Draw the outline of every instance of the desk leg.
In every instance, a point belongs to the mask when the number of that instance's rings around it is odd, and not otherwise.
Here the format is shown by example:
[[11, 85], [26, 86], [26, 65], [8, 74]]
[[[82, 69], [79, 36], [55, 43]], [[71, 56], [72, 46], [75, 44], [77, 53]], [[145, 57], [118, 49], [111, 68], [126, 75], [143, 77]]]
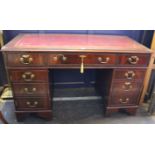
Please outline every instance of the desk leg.
[[138, 108], [128, 108], [127, 110], [126, 108], [126, 112], [130, 115], [134, 115], [132, 116], [136, 115], [137, 109]]
[[118, 112], [118, 109], [107, 109], [105, 115], [105, 116], [109, 116], [113, 113]]
[[105, 116], [109, 116], [113, 113], [118, 112], [127, 113], [129, 115], [134, 115], [132, 116], [136, 115], [137, 109], [138, 108], [121, 108], [115, 109], [117, 108], [113, 108], [111, 109], [107, 109], [106, 112]]
[[26, 118], [27, 115], [31, 114], [35, 114], [35, 115], [40, 117], [49, 121], [52, 120], [52, 111], [47, 111], [45, 112], [16, 112], [16, 115], [17, 121], [21, 122], [22, 121]]
[[18, 122], [20, 122], [24, 120], [27, 114], [28, 113], [16, 112], [16, 118]]
[[52, 112], [41, 112], [37, 113], [38, 116], [49, 121], [52, 120]]

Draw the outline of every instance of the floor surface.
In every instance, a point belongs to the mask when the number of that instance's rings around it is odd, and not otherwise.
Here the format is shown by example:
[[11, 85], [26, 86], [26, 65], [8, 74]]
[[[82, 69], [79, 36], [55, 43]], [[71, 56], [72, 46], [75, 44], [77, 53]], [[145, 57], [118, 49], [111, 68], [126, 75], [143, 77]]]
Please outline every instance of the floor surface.
[[28, 117], [22, 122], [19, 123], [22, 124], [57, 124], [154, 124], [155, 122], [155, 114], [151, 116], [148, 115], [147, 110], [147, 104], [143, 104], [143, 106], [141, 106], [136, 115], [137, 116], [130, 116], [126, 114], [120, 113], [113, 113], [111, 116], [107, 117], [102, 116], [104, 115], [98, 114], [94, 114], [90, 116], [81, 118], [80, 119], [72, 120], [71, 119], [69, 120], [59, 119], [55, 117], [54, 117], [52, 121], [46, 121], [40, 118], [39, 118], [32, 116]]

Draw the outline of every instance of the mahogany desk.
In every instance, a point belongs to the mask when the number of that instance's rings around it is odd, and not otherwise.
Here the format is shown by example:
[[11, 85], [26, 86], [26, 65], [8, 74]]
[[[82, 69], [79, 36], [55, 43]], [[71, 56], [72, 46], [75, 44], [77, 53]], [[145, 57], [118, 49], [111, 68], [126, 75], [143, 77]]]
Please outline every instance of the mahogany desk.
[[150, 57], [150, 50], [137, 42], [125, 36], [92, 35], [62, 34], [21, 34], [5, 45], [2, 49], [9, 80], [13, 90], [17, 118], [19, 119], [27, 113], [35, 113], [44, 118], [48, 119], [52, 118], [52, 96], [49, 85], [49, 69], [61, 69], [65, 68], [70, 69], [78, 68], [82, 75], [86, 69], [97, 69], [98, 71], [96, 84], [96, 88], [103, 98], [103, 103], [105, 106], [104, 112], [108, 113], [120, 110], [124, 110], [131, 114], [135, 114], [138, 107], [139, 101], [143, 86], [143, 81]]

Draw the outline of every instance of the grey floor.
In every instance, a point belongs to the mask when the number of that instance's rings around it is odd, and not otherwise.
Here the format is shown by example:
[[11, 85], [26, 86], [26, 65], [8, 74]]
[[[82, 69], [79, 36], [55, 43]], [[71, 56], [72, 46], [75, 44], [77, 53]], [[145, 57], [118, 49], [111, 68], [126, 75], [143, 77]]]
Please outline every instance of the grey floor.
[[147, 110], [147, 104], [143, 104], [139, 109], [136, 115], [137, 116], [130, 116], [124, 113], [114, 113], [110, 116], [109, 117], [105, 117], [101, 114], [93, 114], [89, 116], [84, 116], [86, 117], [81, 118], [74, 120], [76, 119], [67, 119], [69, 120], [63, 119], [64, 118], [59, 119], [55, 117], [54, 116], [52, 121], [46, 121], [40, 118], [38, 118], [34, 116], [30, 116], [26, 118], [23, 122], [20, 122], [20, 124], [154, 124], [155, 122], [155, 114], [151, 116], [148, 115]]
[[[33, 115], [30, 115], [27, 117], [21, 122], [17, 122], [14, 112], [14, 110], [13, 103], [9, 102], [7, 107], [6, 105], [6, 115], [8, 119], [8, 122], [12, 124], [18, 124], [16, 123], [23, 124], [154, 124], [155, 122], [155, 113], [151, 116], [149, 116], [147, 112], [148, 106], [148, 104], [145, 104], [141, 105], [137, 112], [136, 116], [130, 116], [124, 113], [114, 113], [110, 116], [106, 117], [104, 117], [103, 112], [103, 104], [102, 100], [98, 95], [93, 89], [89, 89], [81, 88], [79, 92], [79, 89], [58, 89], [60, 90], [54, 92], [53, 109], [53, 118], [51, 121], [47, 121], [43, 119], [37, 117]], [[64, 97], [62, 99], [62, 93]], [[82, 96], [84, 97], [82, 98], [78, 98]], [[90, 95], [91, 97], [89, 101], [89, 99]]]

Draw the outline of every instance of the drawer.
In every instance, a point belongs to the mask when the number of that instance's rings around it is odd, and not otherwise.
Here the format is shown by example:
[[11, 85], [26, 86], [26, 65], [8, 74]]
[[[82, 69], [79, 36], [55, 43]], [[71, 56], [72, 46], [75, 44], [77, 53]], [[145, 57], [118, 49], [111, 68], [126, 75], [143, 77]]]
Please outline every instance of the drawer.
[[28, 70], [22, 69], [24, 70], [9, 70], [10, 80], [13, 82], [48, 82], [48, 70], [34, 70], [28, 69], [30, 70], [26, 69]]
[[15, 103], [17, 110], [31, 110], [48, 109], [50, 107], [50, 103], [48, 98], [42, 98], [40, 97], [36, 98], [38, 97], [33, 98], [27, 97], [28, 98], [24, 97], [26, 98], [17, 98], [15, 99]]
[[74, 64], [79, 65], [83, 61], [84, 64], [102, 64], [106, 65], [115, 64], [116, 60], [116, 56], [113, 54], [103, 54], [105, 55], [97, 54], [98, 55], [94, 54], [95, 55], [91, 54], [82, 54], [78, 55], [74, 54], [50, 54], [48, 57], [48, 63], [49, 65], [60, 64]]
[[133, 80], [143, 80], [145, 75], [146, 70], [144, 69], [138, 69], [140, 70], [136, 69], [137, 70], [133, 69], [119, 69], [121, 70], [117, 69], [116, 68], [114, 76], [114, 80], [120, 79]]
[[38, 84], [39, 83], [34, 84], [30, 83], [24, 84], [14, 83], [13, 86], [13, 88], [15, 96], [37, 96], [35, 95], [40, 96], [48, 96], [49, 92], [48, 84], [41, 83], [40, 85], [40, 83]]
[[44, 66], [46, 61], [45, 55], [44, 54], [32, 53], [24, 53], [26, 54], [21, 53], [17, 54], [19, 53], [7, 53], [6, 55], [7, 65], [11, 67], [14, 66], [20, 66], [18, 67], [23, 66]]
[[129, 92], [130, 94], [130, 92], [134, 93], [139, 92], [142, 86], [142, 83], [138, 82], [132, 82], [123, 81], [119, 82], [114, 82], [112, 85], [112, 93], [117, 95], [118, 94], [124, 92]]
[[147, 66], [149, 61], [149, 57], [151, 57], [149, 55], [139, 54], [131, 54], [133, 55], [129, 54], [125, 54], [127, 55], [123, 55], [119, 56], [119, 63], [123, 65], [128, 65], [133, 66], [140, 65]]
[[100, 64], [105, 65], [103, 64], [107, 65], [106, 64], [108, 65], [117, 63], [116, 62], [116, 55], [112, 54], [107, 54], [103, 55], [95, 55], [93, 56], [92, 54], [92, 59], [94, 64]]
[[110, 106], [122, 106], [133, 105], [137, 105], [138, 101], [137, 103], [139, 95], [138, 91], [137, 93], [133, 93], [119, 92], [117, 95], [113, 93], [112, 93], [110, 101], [111, 102], [107, 105]]

